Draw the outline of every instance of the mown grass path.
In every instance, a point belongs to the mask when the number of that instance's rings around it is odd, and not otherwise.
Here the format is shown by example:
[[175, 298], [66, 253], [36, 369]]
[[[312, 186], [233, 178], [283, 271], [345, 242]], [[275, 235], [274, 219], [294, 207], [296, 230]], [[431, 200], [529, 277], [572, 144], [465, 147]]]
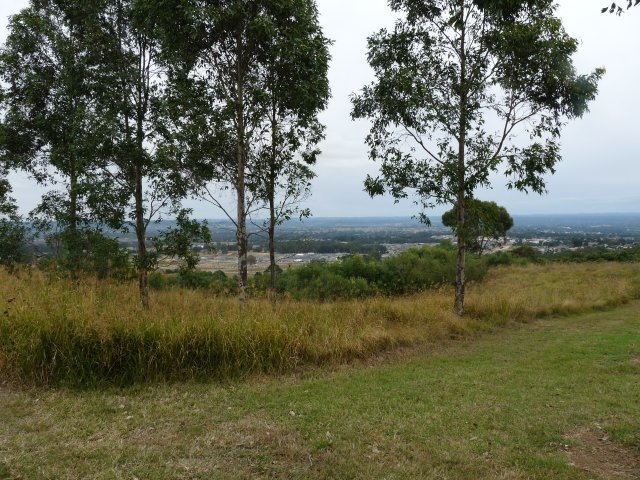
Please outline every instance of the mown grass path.
[[454, 479], [541, 479], [640, 478], [640, 302], [609, 311], [541, 320], [437, 347], [432, 346], [373, 362], [291, 376], [224, 385], [188, 383], [101, 390], [0, 390], [0, 478], [41, 479], [197, 478]]

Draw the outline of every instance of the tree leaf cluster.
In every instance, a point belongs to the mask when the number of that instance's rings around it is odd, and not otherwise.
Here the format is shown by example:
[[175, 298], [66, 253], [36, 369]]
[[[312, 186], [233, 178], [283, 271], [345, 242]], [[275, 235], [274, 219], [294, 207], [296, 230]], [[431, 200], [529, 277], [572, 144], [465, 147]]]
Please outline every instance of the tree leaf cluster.
[[[476, 199], [468, 199], [465, 201], [466, 209], [466, 216], [462, 234], [465, 238], [465, 242], [470, 252], [481, 255], [485, 252], [488, 245], [491, 240], [497, 241], [504, 240], [508, 231], [513, 227], [513, 219], [509, 214], [505, 208], [498, 205], [494, 202], [483, 201]], [[459, 227], [457, 221], [458, 215], [457, 209], [455, 207], [443, 214], [442, 219], [443, 225], [452, 228], [457, 235]]]
[[[623, 14], [625, 10], [622, 5], [612, 2], [611, 5], [602, 8], [601, 13], [606, 13], [615, 14], [619, 16]], [[632, 6], [636, 6], [640, 4], [640, 0], [628, 0], [626, 10], [629, 10]]]

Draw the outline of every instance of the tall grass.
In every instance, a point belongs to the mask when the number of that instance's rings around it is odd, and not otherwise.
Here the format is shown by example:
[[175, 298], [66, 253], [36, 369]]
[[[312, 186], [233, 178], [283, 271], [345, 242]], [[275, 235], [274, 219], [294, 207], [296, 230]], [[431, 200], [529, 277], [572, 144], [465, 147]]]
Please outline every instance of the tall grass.
[[76, 291], [65, 280], [50, 280], [38, 272], [16, 278], [0, 272], [0, 306], [5, 313], [0, 319], [0, 377], [27, 384], [72, 385], [126, 384], [160, 380], [226, 378], [261, 373], [286, 372], [303, 365], [319, 365], [366, 357], [393, 348], [467, 334], [515, 320], [525, 320], [548, 314], [563, 314], [616, 305], [640, 297], [640, 266], [615, 264], [581, 265], [562, 264], [499, 268], [492, 270], [485, 282], [471, 286], [468, 298], [468, 316], [461, 320], [452, 313], [453, 293], [448, 287], [397, 298], [376, 297], [363, 300], [326, 303], [282, 301], [274, 312], [267, 300], [253, 300], [242, 310], [235, 299], [213, 297], [202, 291], [172, 289], [154, 294], [150, 311], [139, 309], [135, 286], [128, 284], [85, 282]]

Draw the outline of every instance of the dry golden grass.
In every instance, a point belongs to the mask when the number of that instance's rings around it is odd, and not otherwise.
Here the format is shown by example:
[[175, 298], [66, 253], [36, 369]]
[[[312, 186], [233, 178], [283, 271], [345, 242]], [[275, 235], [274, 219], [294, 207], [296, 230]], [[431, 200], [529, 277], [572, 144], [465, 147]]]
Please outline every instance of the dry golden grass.
[[566, 315], [597, 309], [607, 308], [626, 303], [633, 299], [640, 297], [640, 264], [603, 263], [561, 264], [551, 264], [501, 267], [491, 270], [483, 283], [472, 288], [467, 305], [467, 310], [470, 315], [503, 322], [509, 320], [526, 320], [555, 314]]
[[242, 310], [236, 299], [215, 297], [203, 292], [177, 289], [152, 293], [152, 308], [146, 312], [139, 307], [135, 285], [86, 281], [75, 291], [67, 281], [47, 278], [42, 272], [22, 273], [19, 279], [0, 272], [0, 308], [5, 312], [0, 327], [0, 376], [27, 383], [56, 384], [128, 383], [161, 379], [221, 378], [251, 374], [288, 371], [305, 364], [337, 363], [391, 349], [492, 328], [512, 320], [523, 321], [548, 314], [567, 314], [621, 304], [640, 296], [640, 265], [604, 264], [556, 264], [493, 269], [484, 283], [470, 286], [468, 297], [468, 316], [462, 320], [452, 313], [453, 291], [448, 287], [401, 298], [376, 298], [325, 303], [282, 301], [274, 312], [267, 300], [254, 299]]

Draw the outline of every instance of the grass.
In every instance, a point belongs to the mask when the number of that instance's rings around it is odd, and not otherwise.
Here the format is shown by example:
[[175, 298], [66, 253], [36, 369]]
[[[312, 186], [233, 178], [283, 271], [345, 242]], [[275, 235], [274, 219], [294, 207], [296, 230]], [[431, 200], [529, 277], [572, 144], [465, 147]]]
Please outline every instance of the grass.
[[[498, 330], [471, 340], [448, 342], [441, 347], [426, 346], [386, 360], [274, 378], [262, 377], [241, 383], [215, 384], [190, 382], [89, 390], [32, 388], [20, 389], [0, 388], [0, 478], [15, 479], [264, 479], [275, 478], [300, 479], [563, 479], [570, 480], [639, 478], [640, 461], [640, 301], [618, 309], [545, 319]], [[593, 436], [595, 444], [584, 443]]]
[[355, 359], [363, 359], [404, 346], [413, 346], [492, 329], [514, 320], [524, 321], [551, 314], [568, 314], [613, 307], [640, 297], [640, 265], [611, 264], [537, 265], [493, 269], [485, 282], [471, 286], [467, 302], [469, 315], [461, 320], [451, 312], [453, 294], [450, 288], [426, 291], [421, 294], [398, 298], [379, 297], [365, 300], [322, 303], [282, 301], [274, 313], [266, 300], [254, 300], [242, 311], [235, 299], [213, 297], [202, 291], [171, 290], [153, 295], [151, 311], [139, 309], [135, 288], [131, 285], [84, 283], [77, 291], [61, 280], [50, 281], [38, 272], [18, 278], [0, 274], [0, 299], [5, 301], [6, 312], [0, 324], [0, 377], [19, 384], [44, 385], [91, 386], [108, 384], [123, 385], [142, 382], [171, 380], [239, 378], [257, 374], [290, 372], [306, 365], [340, 364]]

